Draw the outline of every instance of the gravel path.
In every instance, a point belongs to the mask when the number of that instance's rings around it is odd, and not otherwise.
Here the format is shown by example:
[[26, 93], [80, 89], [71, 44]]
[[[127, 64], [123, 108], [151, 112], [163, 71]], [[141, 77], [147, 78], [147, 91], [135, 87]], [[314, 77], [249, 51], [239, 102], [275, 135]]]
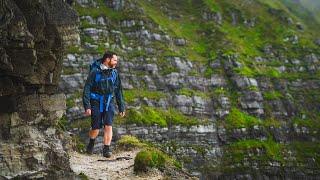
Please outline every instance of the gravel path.
[[89, 155], [85, 154], [81, 154], [77, 152], [70, 152], [70, 162], [72, 170], [77, 174], [83, 173], [90, 179], [100, 179], [104, 180], [123, 179], [143, 179], [154, 180], [163, 179], [163, 177], [159, 171], [155, 171], [147, 174], [137, 176], [139, 175], [134, 174], [133, 167], [134, 163], [134, 159], [139, 150], [132, 151], [122, 152], [117, 152], [113, 154], [111, 158], [104, 158], [102, 155], [98, 154]]

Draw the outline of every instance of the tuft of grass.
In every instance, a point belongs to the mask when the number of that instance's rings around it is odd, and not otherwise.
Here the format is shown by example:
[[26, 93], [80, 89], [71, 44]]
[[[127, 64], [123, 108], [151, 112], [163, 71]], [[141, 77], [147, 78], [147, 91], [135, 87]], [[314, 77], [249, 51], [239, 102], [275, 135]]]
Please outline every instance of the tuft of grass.
[[259, 119], [244, 112], [242, 112], [238, 109], [236, 108], [232, 108], [230, 112], [225, 119], [226, 127], [228, 129], [240, 128], [244, 128], [251, 127], [255, 125], [261, 125], [262, 123], [263, 122]]
[[82, 180], [89, 180], [88, 176], [83, 173], [82, 171], [81, 173], [79, 173], [78, 177]]
[[73, 135], [71, 139], [72, 143], [72, 148], [76, 151], [81, 153], [85, 152], [86, 146], [85, 144], [78, 135], [74, 135], [74, 137]]
[[264, 92], [263, 95], [264, 99], [269, 100], [277, 100], [283, 98], [283, 96], [280, 92], [276, 91], [273, 90], [273, 91]]
[[270, 118], [263, 121], [263, 126], [266, 127], [272, 127], [270, 126], [278, 128], [281, 126], [281, 122], [273, 118]]
[[226, 89], [222, 87], [218, 87], [220, 88], [215, 88], [214, 90], [214, 94], [218, 95], [225, 94], [227, 93]]
[[68, 46], [66, 50], [65, 51], [66, 53], [73, 54], [80, 54], [82, 51], [80, 47], [78, 46]]
[[234, 71], [241, 75], [248, 77], [253, 77], [257, 75], [257, 74], [254, 68], [250, 68], [247, 66], [245, 66], [241, 68], [237, 68], [233, 69], [236, 70]]
[[145, 144], [139, 141], [139, 139], [134, 136], [128, 135], [124, 135], [124, 137], [123, 135], [119, 141], [117, 141], [117, 148], [119, 148], [125, 150], [131, 150], [136, 148], [140, 148], [146, 146]]
[[148, 145], [150, 146], [146, 147], [137, 154], [134, 160], [134, 171], [137, 173], [143, 172], [147, 172], [149, 169], [156, 168], [163, 171], [163, 170], [168, 169], [173, 169], [177, 170], [182, 168], [182, 166], [180, 162], [175, 159], [164, 152], [156, 148], [151, 145]]
[[64, 114], [62, 117], [62, 118], [59, 119], [56, 124], [57, 129], [62, 131], [66, 131], [68, 124], [68, 120]]

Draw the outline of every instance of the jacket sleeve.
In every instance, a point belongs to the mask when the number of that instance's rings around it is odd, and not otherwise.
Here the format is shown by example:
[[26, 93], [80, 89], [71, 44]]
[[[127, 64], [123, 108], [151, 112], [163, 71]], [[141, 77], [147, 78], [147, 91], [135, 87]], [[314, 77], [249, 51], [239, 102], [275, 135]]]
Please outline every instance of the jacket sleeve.
[[90, 97], [91, 89], [93, 85], [94, 81], [95, 73], [94, 71], [91, 71], [88, 76], [84, 87], [83, 96], [83, 105], [85, 110], [89, 109], [91, 108], [90, 101]]
[[124, 112], [125, 110], [125, 102], [123, 94], [122, 86], [120, 76], [118, 72], [117, 74], [117, 81], [115, 91], [115, 95], [117, 104], [119, 111], [120, 112]]

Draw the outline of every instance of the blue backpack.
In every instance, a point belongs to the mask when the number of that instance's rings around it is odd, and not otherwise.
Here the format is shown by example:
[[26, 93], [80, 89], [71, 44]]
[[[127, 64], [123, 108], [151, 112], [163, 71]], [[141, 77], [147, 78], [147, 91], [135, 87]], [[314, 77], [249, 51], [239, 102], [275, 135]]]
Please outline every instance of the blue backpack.
[[[101, 59], [97, 59], [99, 60], [95, 60], [90, 66], [90, 74], [92, 71], [96, 71], [97, 72], [95, 76], [95, 82], [97, 83], [106, 80], [111, 80], [113, 86], [115, 86], [116, 76], [117, 78], [117, 73], [115, 69], [113, 69], [110, 77], [106, 78], [101, 78], [102, 76], [100, 69], [101, 61]], [[112, 97], [112, 93], [106, 94], [107, 95], [102, 95], [91, 92], [90, 95], [91, 99], [94, 99], [99, 101], [100, 103], [100, 112], [103, 112], [104, 108], [104, 103], [103, 103], [105, 98], [107, 98], [106, 109], [106, 111], [108, 111], [111, 100], [113, 96]]]
[[90, 71], [88, 72], [92, 72], [92, 70], [96, 70], [100, 68], [101, 61], [102, 59], [101, 58], [96, 60], [90, 65]]

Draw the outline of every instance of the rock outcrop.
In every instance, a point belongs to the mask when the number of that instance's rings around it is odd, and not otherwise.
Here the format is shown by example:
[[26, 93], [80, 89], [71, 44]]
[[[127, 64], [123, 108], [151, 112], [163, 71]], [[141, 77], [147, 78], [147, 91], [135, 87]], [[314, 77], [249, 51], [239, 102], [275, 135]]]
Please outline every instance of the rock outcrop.
[[57, 94], [57, 85], [59, 81], [62, 67], [62, 59], [65, 46], [79, 43], [79, 35], [77, 29], [78, 18], [74, 10], [62, 0], [51, 1], [47, 0], [41, 1], [23, 0], [25, 1], [13, 0], [0, 0], [0, 15], [0, 97], [0, 177], [5, 178], [51, 178], [55, 179], [64, 178], [73, 178], [69, 164], [68, 156], [66, 152], [70, 147], [69, 144], [70, 139], [65, 136], [64, 132], [57, 129], [58, 122], [65, 113], [66, 106], [64, 94]]

